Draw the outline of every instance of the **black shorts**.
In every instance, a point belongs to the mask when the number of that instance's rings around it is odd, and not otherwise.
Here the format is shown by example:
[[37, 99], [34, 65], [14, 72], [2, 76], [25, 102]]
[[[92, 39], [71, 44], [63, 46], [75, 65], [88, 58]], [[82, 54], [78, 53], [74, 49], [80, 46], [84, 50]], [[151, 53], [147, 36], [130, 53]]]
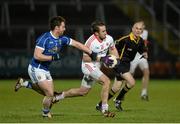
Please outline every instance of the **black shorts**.
[[123, 74], [127, 72], [129, 72], [130, 68], [130, 63], [128, 62], [129, 63], [125, 62], [122, 62], [118, 65], [119, 66], [114, 69], [115, 70], [115, 74], [117, 81], [120, 81], [125, 80], [120, 76]]

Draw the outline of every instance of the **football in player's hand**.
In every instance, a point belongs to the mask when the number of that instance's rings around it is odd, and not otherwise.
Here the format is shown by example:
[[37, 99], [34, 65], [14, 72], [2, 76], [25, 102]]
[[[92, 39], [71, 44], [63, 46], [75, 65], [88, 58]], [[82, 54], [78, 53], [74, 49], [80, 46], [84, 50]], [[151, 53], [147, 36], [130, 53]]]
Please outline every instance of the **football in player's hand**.
[[114, 68], [115, 67], [117, 63], [117, 59], [116, 56], [115, 56], [111, 54], [110, 54], [106, 56], [108, 60], [107, 59], [107, 63], [106, 61], [104, 62], [103, 63], [106, 68]]

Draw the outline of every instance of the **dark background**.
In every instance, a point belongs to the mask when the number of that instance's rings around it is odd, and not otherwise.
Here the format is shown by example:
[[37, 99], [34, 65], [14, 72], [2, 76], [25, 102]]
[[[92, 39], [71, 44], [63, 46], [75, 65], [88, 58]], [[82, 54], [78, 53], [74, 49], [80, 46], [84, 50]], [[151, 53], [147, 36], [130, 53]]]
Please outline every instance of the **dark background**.
[[[13, 0], [1, 0], [0, 3], [0, 72], [0, 79], [12, 78], [16, 78], [20, 76], [28, 77], [27, 69], [29, 61], [32, 57], [36, 38], [41, 34], [49, 30], [48, 27], [48, 22], [50, 17], [57, 15], [63, 16], [66, 20], [66, 30], [65, 35], [84, 43], [86, 39], [90, 36], [90, 23], [96, 19], [101, 19], [106, 23], [108, 32], [115, 39], [127, 34], [131, 31], [132, 24], [137, 20], [145, 20], [146, 28], [149, 32], [149, 36], [148, 39], [150, 43], [149, 46], [149, 59], [148, 59], [150, 68], [151, 78], [180, 78], [180, 2], [177, 0]], [[82, 52], [72, 47], [67, 47], [64, 51], [62, 60], [51, 65], [51, 73], [54, 78], [78, 78], [82, 76], [81, 67], [81, 62]], [[135, 76], [140, 78], [141, 74], [138, 68]], [[112, 70], [102, 69], [112, 76]]]

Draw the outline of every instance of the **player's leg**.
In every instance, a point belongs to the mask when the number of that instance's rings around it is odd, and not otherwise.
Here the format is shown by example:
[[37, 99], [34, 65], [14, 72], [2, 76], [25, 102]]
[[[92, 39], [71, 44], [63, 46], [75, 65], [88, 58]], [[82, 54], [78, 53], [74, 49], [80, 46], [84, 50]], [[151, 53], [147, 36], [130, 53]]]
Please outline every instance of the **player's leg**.
[[104, 74], [102, 74], [99, 78], [100, 83], [102, 84], [101, 97], [102, 104], [101, 107], [101, 111], [105, 117], [114, 117], [115, 115], [115, 113], [109, 112], [108, 98], [109, 92], [110, 83], [111, 83], [109, 78]]
[[139, 65], [139, 66], [143, 73], [142, 82], [141, 98], [143, 100], [149, 101], [147, 100], [149, 100], [148, 95], [148, 89], [149, 81], [150, 73], [148, 63], [146, 59], [144, 59]]
[[38, 84], [40, 88], [41, 90], [42, 88], [42, 90], [45, 94], [45, 96], [42, 102], [43, 106], [43, 111], [42, 109], [43, 113], [43, 117], [46, 117], [51, 118], [52, 116], [50, 112], [52, 100], [53, 100], [54, 92], [54, 86], [52, 80], [42, 80], [44, 81], [40, 81]]
[[115, 114], [108, 111], [108, 96], [110, 84], [110, 80], [100, 69], [100, 64], [96, 64], [96, 66], [92, 65], [87, 65], [85, 64], [83, 68], [82, 66], [82, 70], [85, 75], [88, 75], [94, 79], [99, 81], [102, 85], [101, 94], [102, 107], [102, 111], [100, 112], [102, 112], [104, 116], [109, 117], [114, 117]]
[[101, 95], [102, 107], [102, 112], [105, 112], [103, 111], [108, 110], [108, 103], [107, 105], [108, 101], [108, 93], [109, 95], [108, 91], [109, 93], [110, 80], [107, 76], [103, 74], [99, 79], [99, 80], [102, 85]]
[[48, 71], [43, 70], [38, 68], [34, 68], [31, 66], [29, 66], [28, 71], [30, 77], [33, 82], [33, 84], [39, 85], [38, 86], [40, 90], [41, 91], [42, 91], [45, 96], [42, 102], [43, 106], [43, 117], [47, 117], [50, 118], [52, 117], [50, 111], [52, 105], [52, 101], [54, 93], [54, 87], [52, 78], [50, 72]]
[[18, 79], [15, 85], [15, 91], [16, 93], [19, 89], [24, 87], [25, 88], [31, 89], [37, 92], [42, 95], [45, 95], [43, 91], [41, 90], [37, 84], [38, 80], [37, 81], [36, 75], [35, 77], [37, 70], [40, 74], [41, 70], [39, 72], [39, 69], [35, 69], [35, 71], [32, 71], [32, 67], [31, 64], [28, 68], [28, 73], [32, 81], [33, 82], [25, 80], [22, 78], [18, 78]]
[[132, 75], [134, 75], [134, 73], [139, 63], [139, 61], [142, 59], [139, 59], [135, 58], [130, 64], [130, 70], [129, 70]]
[[18, 79], [16, 83], [14, 89], [16, 93], [20, 88], [24, 87], [32, 89], [32, 83], [28, 81], [26, 81], [22, 78], [21, 77], [19, 78]]
[[125, 72], [127, 73], [122, 74], [122, 78], [126, 80], [124, 81], [126, 81], [124, 86], [117, 97], [116, 97], [115, 101], [115, 105], [118, 110], [121, 111], [123, 110], [121, 106], [123, 100], [127, 92], [132, 88], [133, 88], [134, 84], [135, 86], [135, 81], [133, 77], [130, 72]]
[[57, 94], [55, 94], [53, 101], [53, 103], [55, 103], [59, 101], [60, 100], [65, 99], [63, 98], [73, 97], [84, 96], [88, 94], [91, 89], [91, 85], [92, 86], [94, 82], [93, 78], [84, 75], [82, 80], [81, 85], [79, 88], [72, 88], [68, 90], [61, 92]]
[[18, 78], [18, 79], [15, 85], [15, 92], [19, 91], [19, 89], [24, 87], [30, 89], [31, 89], [37, 92], [42, 95], [46, 95], [44, 93], [39, 87], [36, 83], [31, 83], [33, 82], [25, 80], [22, 78]]
[[67, 97], [71, 97], [80, 96], [86, 95], [90, 90], [92, 85], [93, 85], [95, 79], [98, 78], [99, 74], [100, 76], [102, 72], [100, 74], [96, 72], [98, 71], [99, 73], [99, 67], [98, 69], [99, 64], [98, 66], [94, 66], [94, 64], [86, 64], [82, 63], [82, 68], [81, 66], [82, 71], [84, 74], [81, 84], [81, 87], [77, 88], [73, 88], [69, 90], [65, 91], [63, 91], [63, 92], [56, 95], [55, 96], [53, 102], [54, 103], [58, 102], [58, 101]]
[[69, 90], [65, 92], [64, 91], [64, 96], [67, 97], [83, 96], [87, 95], [91, 89], [91, 85], [92, 85], [94, 81], [91, 77], [83, 75], [85, 76], [83, 77], [81, 87], [77, 88], [74, 88]]
[[[120, 91], [122, 85], [122, 81], [117, 81], [120, 80], [118, 79], [122, 77], [120, 77], [116, 77], [114, 80], [113, 86], [112, 87], [110, 91], [109, 90], [108, 100], [109, 100], [119, 91]], [[100, 101], [96, 106], [96, 110], [97, 110], [101, 111], [102, 103], [102, 101]]]

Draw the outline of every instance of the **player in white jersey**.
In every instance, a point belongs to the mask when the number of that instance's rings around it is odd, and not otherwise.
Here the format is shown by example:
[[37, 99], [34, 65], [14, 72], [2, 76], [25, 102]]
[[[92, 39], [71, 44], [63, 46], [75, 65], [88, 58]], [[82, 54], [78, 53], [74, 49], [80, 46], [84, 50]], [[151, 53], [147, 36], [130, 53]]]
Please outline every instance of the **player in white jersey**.
[[[138, 53], [137, 53], [134, 59], [131, 63], [130, 67], [130, 71], [133, 75], [137, 67], [139, 67], [143, 74], [142, 81], [142, 86], [141, 95], [141, 99], [147, 101], [149, 100], [148, 95], [147, 89], [148, 91], [149, 78], [150, 74], [148, 62], [146, 58], [142, 57], [142, 55], [141, 55]], [[148, 33], [149, 32], [145, 29], [144, 29], [142, 34], [141, 35], [141, 36], [147, 46]], [[145, 25], [144, 27], [145, 28]]]
[[66, 97], [84, 96], [84, 95], [88, 94], [91, 89], [92, 86], [95, 81], [99, 81], [100, 84], [102, 84], [101, 96], [102, 104], [102, 112], [104, 116], [109, 117], [114, 117], [114, 113], [109, 112], [108, 109], [108, 94], [111, 81], [110, 80], [100, 69], [102, 62], [104, 62], [107, 64], [111, 64], [106, 55], [109, 53], [115, 55], [118, 59], [118, 53], [115, 47], [115, 45], [113, 39], [110, 35], [107, 34], [105, 25], [102, 21], [97, 21], [93, 22], [92, 25], [91, 24], [93, 34], [89, 37], [85, 44], [88, 48], [94, 52], [96, 52], [99, 59], [96, 61], [90, 61], [89, 55], [88, 57], [87, 54], [83, 54], [82, 65], [82, 71], [84, 75], [82, 80], [81, 85], [79, 88], [73, 88], [69, 90], [63, 92], [58, 95], [56, 95], [55, 100], [56, 101], [58, 101]]
[[80, 50], [87, 53], [87, 55], [89, 54], [92, 59], [96, 61], [97, 55], [97, 54], [93, 52], [88, 48], [86, 46], [75, 40], [63, 35], [63, 34], [65, 30], [65, 20], [62, 16], [57, 16], [50, 19], [50, 31], [43, 34], [36, 40], [36, 44], [34, 52], [34, 56], [33, 56], [28, 68], [28, 73], [32, 81], [25, 81], [22, 77], [21, 79], [20, 77], [15, 86], [15, 91], [18, 91], [20, 88], [25, 87], [34, 90], [43, 95], [44, 95], [44, 98], [42, 102], [43, 106], [42, 114], [44, 118], [45, 117], [51, 118], [52, 116], [50, 112], [53, 98], [54, 94], [54, 87], [53, 80], [50, 73], [49, 68], [50, 64], [54, 61], [59, 60], [61, 58], [59, 53], [62, 52], [62, 48], [65, 46], [73, 46]]

